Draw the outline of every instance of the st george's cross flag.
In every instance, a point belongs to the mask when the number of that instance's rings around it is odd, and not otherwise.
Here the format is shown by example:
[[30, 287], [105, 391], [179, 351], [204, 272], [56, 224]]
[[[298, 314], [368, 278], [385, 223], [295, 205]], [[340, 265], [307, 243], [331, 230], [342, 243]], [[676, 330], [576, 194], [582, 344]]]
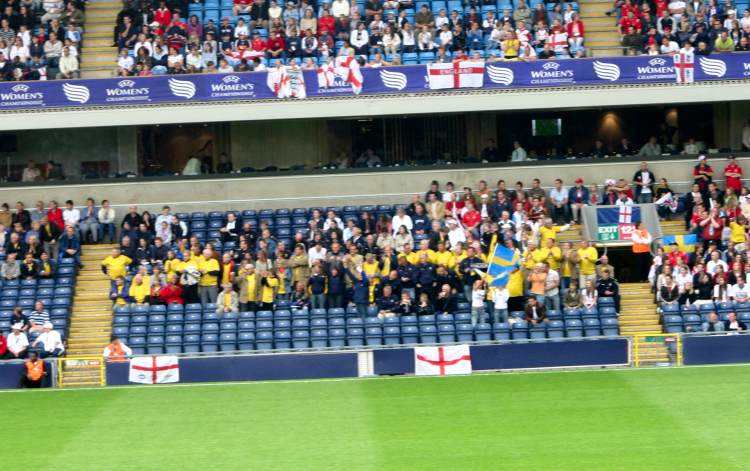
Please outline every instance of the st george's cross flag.
[[449, 346], [429, 347], [414, 347], [415, 359], [415, 375], [439, 375], [472, 374], [472, 367], [470, 349], [469, 345], [453, 345]]
[[484, 79], [485, 66], [484, 62], [478, 61], [455, 61], [451, 63], [437, 63], [428, 65], [428, 83], [430, 89], [472, 88], [482, 87]]
[[343, 79], [347, 83], [351, 85], [353, 94], [357, 94], [361, 93], [364, 79], [358, 61], [352, 56], [338, 56], [335, 61], [335, 67], [336, 75]]
[[676, 75], [676, 83], [694, 83], [694, 52], [689, 52], [681, 51], [673, 56], [674, 64]]
[[129, 382], [133, 383], [150, 384], [175, 383], [179, 381], [179, 362], [177, 356], [144, 356], [142, 357], [135, 357], [130, 360], [129, 378]]

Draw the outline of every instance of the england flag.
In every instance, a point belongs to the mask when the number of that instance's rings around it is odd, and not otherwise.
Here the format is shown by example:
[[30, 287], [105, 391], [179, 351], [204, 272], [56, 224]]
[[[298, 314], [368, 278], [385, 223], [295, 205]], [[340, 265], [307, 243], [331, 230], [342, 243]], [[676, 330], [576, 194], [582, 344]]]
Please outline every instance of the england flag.
[[478, 61], [457, 61], [452, 63], [437, 63], [428, 65], [428, 81], [430, 89], [473, 88], [483, 87], [485, 66], [484, 62]]
[[470, 349], [469, 345], [453, 345], [449, 346], [429, 347], [414, 347], [415, 359], [415, 375], [441, 375], [472, 374], [472, 367]]
[[130, 360], [129, 378], [129, 382], [133, 383], [150, 384], [175, 383], [179, 381], [179, 362], [177, 356], [144, 356], [142, 357], [135, 357]]
[[682, 50], [673, 56], [677, 83], [694, 83], [694, 54], [691, 50], [690, 52]]

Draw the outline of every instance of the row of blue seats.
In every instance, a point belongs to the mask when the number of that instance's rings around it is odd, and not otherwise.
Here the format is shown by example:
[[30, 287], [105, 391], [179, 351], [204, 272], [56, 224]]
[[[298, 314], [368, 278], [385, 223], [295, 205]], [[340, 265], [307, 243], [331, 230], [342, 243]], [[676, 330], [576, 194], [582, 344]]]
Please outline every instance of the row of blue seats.
[[73, 277], [59, 277], [55, 279], [45, 278], [36, 280], [36, 279], [29, 280], [27, 279], [0, 280], [0, 289], [15, 289], [32, 288], [36, 287], [41, 288], [55, 288], [65, 286], [72, 286], [74, 283]]
[[[69, 309], [67, 308], [56, 307], [51, 309], [47, 306], [45, 308], [49, 314], [51, 318], [67, 318], [69, 314]], [[7, 320], [12, 318], [13, 314], [13, 310], [6, 309], [4, 310], [0, 310], [0, 320]], [[26, 316], [31, 312], [31, 308], [23, 311]]]
[[[686, 327], [690, 327], [694, 331], [700, 329], [703, 323], [708, 321], [708, 314], [687, 314], [683, 316], [677, 315], [664, 315], [664, 328], [667, 333], [672, 333], [683, 332]], [[750, 322], [750, 312], [745, 312], [743, 313], [738, 313], [737, 318], [748, 325]], [[721, 313], [717, 315], [721, 321], [727, 321], [729, 314], [727, 313]]]
[[[341, 329], [382, 327], [387, 329], [393, 327], [404, 329], [415, 327], [435, 327], [439, 329], [445, 326], [464, 330], [466, 325], [471, 326], [470, 320], [445, 322], [433, 319], [426, 323], [423, 319], [416, 320], [413, 316], [406, 316], [400, 321], [396, 318], [390, 318], [393, 322], [386, 321], [382, 323], [376, 319], [368, 319], [364, 322], [357, 318], [346, 320], [342, 318], [332, 319], [328, 321], [324, 319], [316, 319], [311, 322], [306, 320], [296, 320], [291, 322], [287, 320], [273, 322], [269, 321], [212, 322], [206, 323], [167, 324], [163, 322], [120, 324], [114, 324], [113, 333], [122, 337], [151, 334], [193, 334], [251, 332], [308, 331], [322, 329]], [[610, 318], [605, 320], [593, 319], [587, 319], [583, 321], [576, 319], [568, 319], [564, 321], [552, 321], [536, 326], [529, 326], [525, 321], [517, 320], [511, 324], [513, 328], [529, 328], [533, 331], [541, 332], [562, 329], [577, 329], [582, 327], [586, 329], [606, 328], [609, 334], [618, 329], [619, 325], [617, 319]], [[406, 317], [412, 317], [411, 321], [407, 321]]]
[[15, 300], [9, 299], [0, 300], [0, 310], [5, 310], [12, 309], [16, 307], [20, 307], [23, 309], [32, 309], [37, 301], [44, 303], [45, 307], [60, 308], [66, 308], [72, 305], [71, 297], [58, 297], [56, 298], [28, 298]]
[[73, 294], [73, 290], [71, 286], [63, 286], [54, 288], [52, 287], [41, 287], [37, 288], [33, 287], [23, 287], [19, 288], [5, 288], [0, 291], [0, 299], [21, 298], [45, 297], [60, 296], [69, 296]]
[[750, 302], [741, 303], [740, 302], [722, 302], [716, 303], [710, 302], [697, 305], [693, 304], [691, 305], [667, 304], [665, 303], [661, 305], [661, 310], [663, 314], [681, 314], [707, 313], [712, 311], [723, 312], [750, 312]]
[[178, 334], [131, 335], [128, 339], [129, 345], [136, 354], [186, 353], [246, 350], [294, 349], [336, 347], [350, 347], [429, 343], [444, 343], [499, 340], [557, 339], [566, 337], [593, 337], [618, 335], [618, 327], [610, 325], [603, 326], [593, 320], [582, 325], [578, 320], [565, 324], [560, 323], [530, 327], [522, 322], [516, 323], [511, 327], [506, 324], [496, 324], [494, 328], [488, 324], [480, 324], [474, 327], [469, 324], [432, 326], [409, 326], [401, 328], [397, 326], [360, 328], [362, 327], [286, 331], [240, 332], [213, 332], [182, 335]]

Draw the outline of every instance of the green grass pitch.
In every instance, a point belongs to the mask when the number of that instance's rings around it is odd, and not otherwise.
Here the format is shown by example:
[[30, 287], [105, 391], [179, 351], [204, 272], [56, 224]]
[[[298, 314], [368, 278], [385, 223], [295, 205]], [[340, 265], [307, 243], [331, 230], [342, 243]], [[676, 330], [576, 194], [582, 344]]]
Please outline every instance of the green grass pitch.
[[750, 366], [731, 367], [557, 372], [522, 374], [494, 374], [437, 378], [390, 378], [337, 381], [216, 384], [187, 387], [129, 387], [92, 390], [29, 391], [0, 394], [5, 437], [0, 443], [3, 469], [54, 470], [384, 470], [519, 470], [750, 470], [750, 410], [747, 406], [750, 388]]

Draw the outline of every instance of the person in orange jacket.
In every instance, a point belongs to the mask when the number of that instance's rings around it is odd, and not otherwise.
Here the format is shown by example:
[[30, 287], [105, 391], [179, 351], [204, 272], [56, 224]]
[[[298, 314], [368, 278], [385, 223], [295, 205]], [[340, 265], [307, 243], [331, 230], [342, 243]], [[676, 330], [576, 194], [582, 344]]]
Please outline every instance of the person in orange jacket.
[[38, 358], [38, 352], [31, 352], [29, 359], [24, 363], [25, 370], [19, 383], [19, 388], [41, 388], [44, 378], [47, 374], [45, 370], [44, 362]]

